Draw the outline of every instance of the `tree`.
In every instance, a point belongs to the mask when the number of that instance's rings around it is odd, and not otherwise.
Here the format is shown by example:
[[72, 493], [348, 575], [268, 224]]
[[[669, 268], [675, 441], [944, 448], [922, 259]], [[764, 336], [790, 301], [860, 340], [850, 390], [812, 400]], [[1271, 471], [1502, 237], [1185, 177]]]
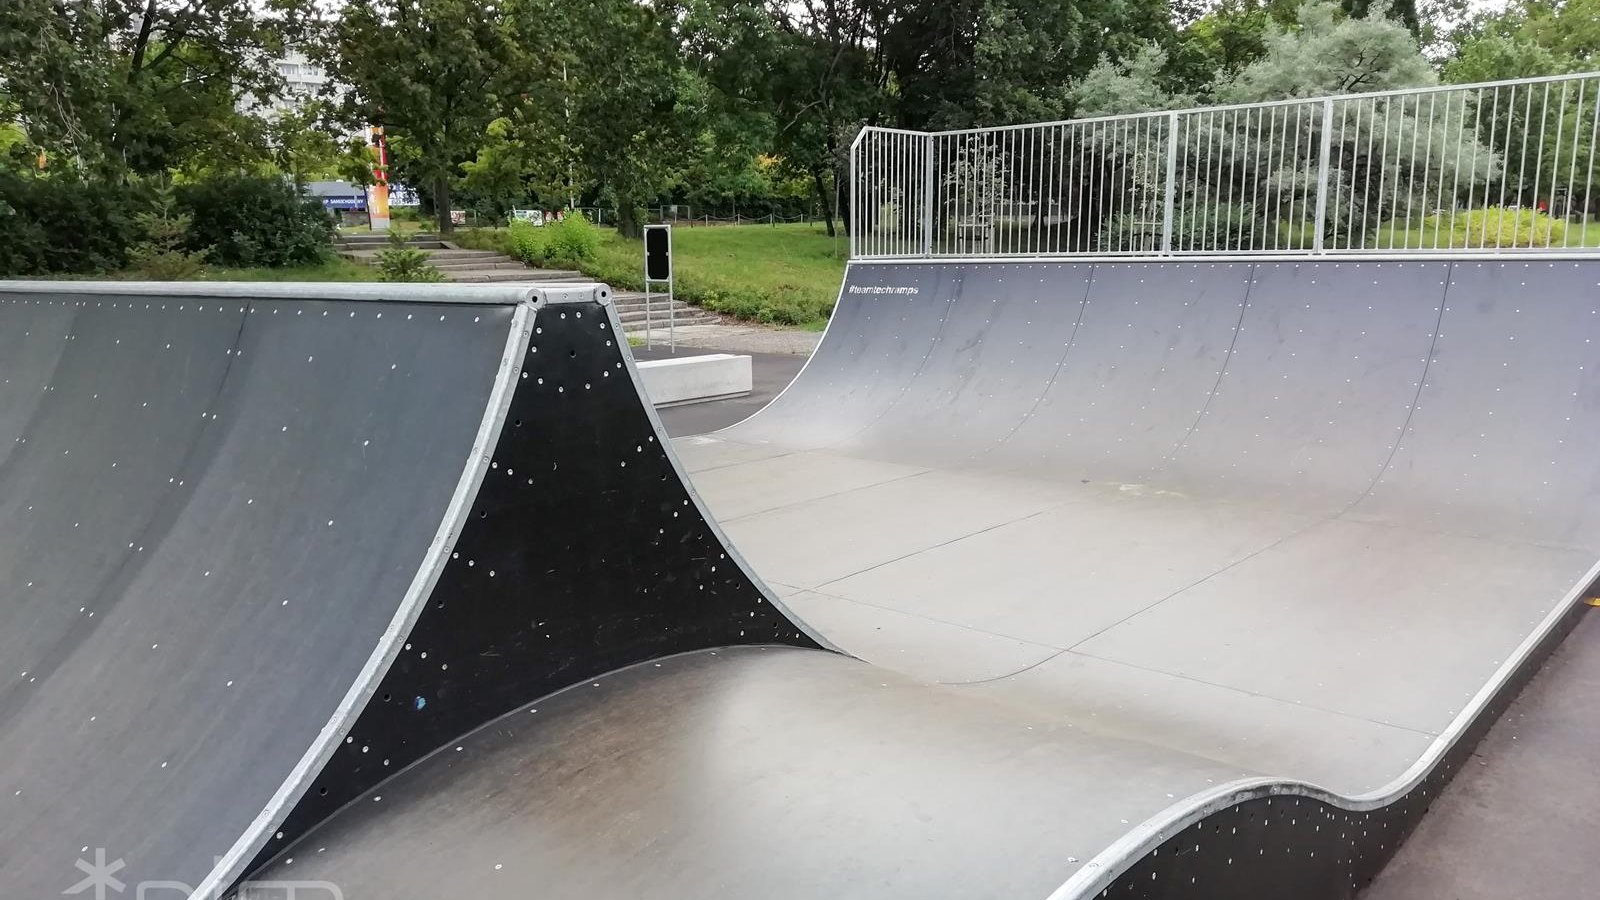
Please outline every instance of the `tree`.
[[1266, 41], [1266, 55], [1219, 85], [1214, 97], [1225, 104], [1426, 86], [1437, 82], [1437, 77], [1421, 53], [1413, 35], [1400, 25], [1382, 15], [1359, 18], [1344, 16], [1336, 4], [1313, 0], [1302, 5], [1296, 27], [1274, 29]]
[[401, 136], [415, 152], [414, 173], [431, 195], [440, 231], [451, 231], [451, 186], [460, 164], [474, 157], [484, 132], [505, 106], [508, 76], [517, 70], [520, 54], [510, 32], [509, 18], [501, 6], [469, 0], [344, 0], [312, 53], [335, 79], [350, 87], [342, 102], [348, 122], [384, 124], [387, 132]]
[[285, 19], [273, 16], [271, 5], [238, 3], [233, 0], [108, 0], [94, 3], [62, 3], [51, 0], [9, 0], [0, 6], [0, 91], [34, 144], [55, 164], [65, 161], [91, 174], [152, 174], [183, 166], [198, 153], [225, 147], [234, 159], [260, 158], [249, 116], [238, 110], [252, 98], [270, 98], [280, 87], [276, 72], [268, 63], [274, 50], [293, 34]]
[[516, 38], [525, 51], [519, 73], [522, 91], [513, 122], [533, 162], [537, 182], [546, 185], [568, 183], [568, 194], [594, 192], [616, 205], [620, 233], [637, 237], [641, 229], [640, 209], [670, 188], [695, 130], [683, 102], [694, 91], [693, 77], [681, 67], [679, 38], [674, 29], [674, 12], [625, 0], [594, 0], [582, 4], [559, 0], [517, 0], [512, 17]]

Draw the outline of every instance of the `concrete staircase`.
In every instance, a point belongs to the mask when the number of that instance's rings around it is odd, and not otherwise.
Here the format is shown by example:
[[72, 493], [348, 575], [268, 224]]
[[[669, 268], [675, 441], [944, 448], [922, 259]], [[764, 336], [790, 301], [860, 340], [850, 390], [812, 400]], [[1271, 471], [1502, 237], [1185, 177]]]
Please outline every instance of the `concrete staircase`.
[[[568, 270], [533, 269], [514, 259], [493, 251], [463, 249], [432, 234], [418, 233], [407, 239], [405, 246], [426, 253], [432, 266], [440, 270], [448, 281], [466, 283], [501, 282], [568, 282], [589, 280], [579, 272]], [[385, 235], [347, 235], [336, 239], [335, 249], [347, 259], [366, 265], [372, 264], [377, 254], [389, 246]]]
[[[613, 305], [626, 332], [643, 332], [647, 323], [645, 297], [642, 292], [616, 291], [613, 295]], [[670, 311], [672, 326], [717, 324], [722, 320], [710, 311], [675, 300]], [[649, 322], [652, 330], [659, 332], [669, 326], [669, 309], [665, 296], [652, 296], [649, 308]]]
[[[430, 264], [439, 270], [448, 281], [462, 283], [511, 282], [582, 282], [592, 280], [578, 271], [531, 268], [516, 260], [497, 252], [463, 249], [432, 234], [418, 233], [406, 240], [406, 246], [427, 253]], [[336, 249], [344, 258], [370, 266], [378, 253], [388, 247], [387, 235], [341, 235], [335, 242]], [[618, 291], [613, 294], [613, 302], [625, 330], [631, 332], [644, 331], [647, 322], [645, 296], [642, 292]], [[715, 314], [676, 300], [670, 310], [672, 326], [714, 324], [721, 321]], [[669, 309], [664, 297], [655, 296], [649, 307], [649, 323], [658, 332], [668, 326]]]

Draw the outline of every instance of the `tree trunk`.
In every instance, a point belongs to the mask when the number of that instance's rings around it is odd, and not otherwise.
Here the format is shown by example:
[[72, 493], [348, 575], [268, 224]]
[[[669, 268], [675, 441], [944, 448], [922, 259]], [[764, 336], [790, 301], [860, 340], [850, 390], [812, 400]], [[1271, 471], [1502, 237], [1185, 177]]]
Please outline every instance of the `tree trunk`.
[[636, 239], [642, 236], [642, 230], [636, 216], [636, 211], [630, 198], [618, 197], [617, 220], [617, 231], [623, 238]]
[[829, 237], [836, 237], [836, 229], [834, 220], [833, 199], [829, 194], [823, 176], [821, 167], [814, 165], [811, 169], [816, 193], [823, 215], [826, 227], [826, 232]]
[[453, 231], [452, 211], [449, 180], [447, 176], [442, 175], [435, 178], [434, 186], [434, 201], [436, 218], [440, 235]]

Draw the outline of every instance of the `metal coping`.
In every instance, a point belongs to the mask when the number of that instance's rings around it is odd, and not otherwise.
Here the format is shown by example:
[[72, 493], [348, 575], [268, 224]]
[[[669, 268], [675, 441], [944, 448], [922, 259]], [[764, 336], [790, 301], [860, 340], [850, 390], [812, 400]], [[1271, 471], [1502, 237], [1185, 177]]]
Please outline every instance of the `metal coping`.
[[231, 300], [271, 300], [442, 303], [509, 306], [527, 302], [581, 302], [599, 299], [605, 303], [611, 294], [610, 287], [598, 282], [543, 283], [513, 282], [474, 284], [362, 282], [165, 282], [0, 280], [0, 295], [113, 296], [196, 298]]

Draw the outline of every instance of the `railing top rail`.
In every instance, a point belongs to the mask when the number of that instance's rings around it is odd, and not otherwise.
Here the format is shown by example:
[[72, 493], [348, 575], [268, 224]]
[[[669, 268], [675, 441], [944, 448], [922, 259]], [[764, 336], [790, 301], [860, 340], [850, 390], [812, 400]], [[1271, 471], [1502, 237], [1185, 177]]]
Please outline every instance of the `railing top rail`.
[[919, 131], [871, 126], [863, 127], [861, 134], [871, 132], [942, 136], [976, 134], [1038, 128], [1056, 127], [1231, 111], [1314, 104], [1329, 101], [1364, 100], [1435, 93], [1455, 92], [1600, 79], [1600, 71], [1587, 72], [1463, 84], [1446, 84], [1380, 91], [1311, 96], [1270, 101], [1190, 107], [1177, 109], [971, 128], [934, 131]]

